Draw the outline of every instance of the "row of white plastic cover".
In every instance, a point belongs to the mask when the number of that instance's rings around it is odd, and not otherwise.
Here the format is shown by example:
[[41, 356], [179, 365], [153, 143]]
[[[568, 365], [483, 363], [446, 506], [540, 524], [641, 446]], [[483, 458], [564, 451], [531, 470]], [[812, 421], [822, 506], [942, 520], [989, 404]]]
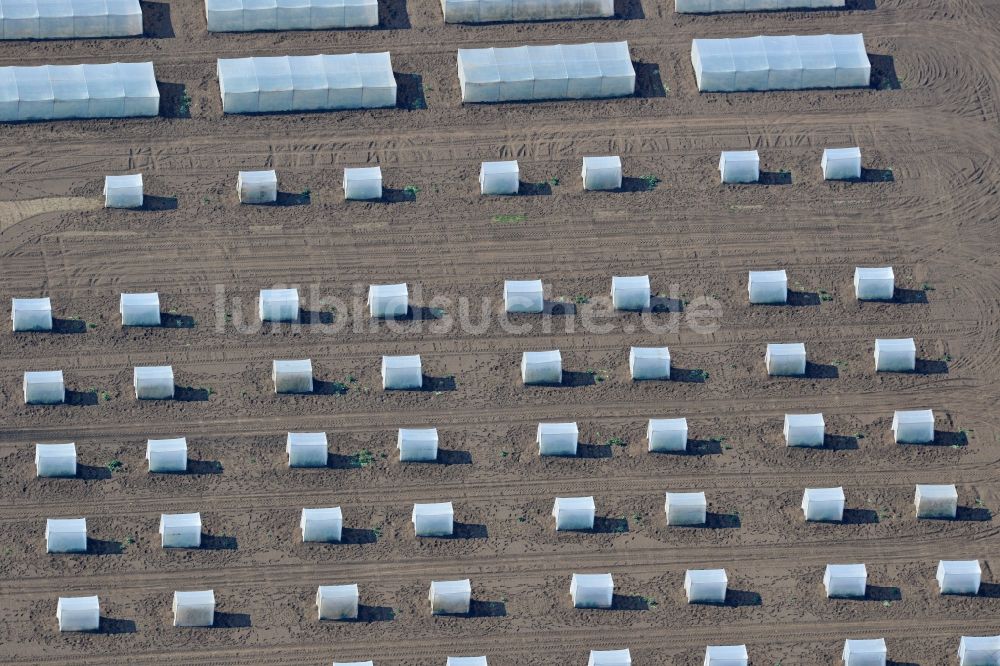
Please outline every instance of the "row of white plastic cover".
[[0, 0], [0, 38], [7, 40], [30, 39], [59, 39], [133, 36], [143, 34], [142, 12], [138, 0]]
[[37, 120], [147, 116], [157, 116], [159, 111], [159, 94], [152, 62], [78, 65], [46, 65], [30, 67], [0, 67], [0, 121]]
[[852, 87], [864, 87], [869, 85], [871, 67], [861, 34], [850, 35], [762, 36], [731, 39], [696, 39], [692, 41], [691, 58], [700, 91], [752, 91]]
[[389, 52], [330, 55], [261, 57], [231, 59], [219, 59], [217, 66], [224, 113], [254, 113], [392, 107], [396, 104], [397, 85], [393, 74]]
[[847, 5], [845, 0], [675, 0], [675, 11], [679, 13], [701, 13], [759, 11], [791, 9], [828, 8], [843, 8]]
[[479, 23], [505, 21], [521, 21], [610, 17], [614, 15], [614, 0], [441, 0], [445, 23]]
[[205, 0], [208, 31], [229, 32], [274, 30], [309, 30], [339, 28], [372, 27], [378, 25], [378, 0]]
[[633, 94], [635, 89], [635, 74], [629, 51], [628, 42], [615, 42], [502, 48], [460, 49], [458, 53], [458, 70], [463, 102], [493, 102], [527, 100], [596, 98], [628, 96]]

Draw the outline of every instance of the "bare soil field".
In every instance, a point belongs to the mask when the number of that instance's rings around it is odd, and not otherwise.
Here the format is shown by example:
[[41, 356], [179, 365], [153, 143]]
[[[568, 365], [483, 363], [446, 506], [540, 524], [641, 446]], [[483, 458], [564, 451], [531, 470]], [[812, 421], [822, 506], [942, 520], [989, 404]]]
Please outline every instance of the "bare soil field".
[[[153, 60], [162, 89], [161, 118], [20, 124], [0, 126], [0, 298], [51, 295], [59, 334], [12, 334], [5, 314], [0, 354], [0, 662], [15, 664], [313, 664], [370, 659], [380, 666], [440, 666], [448, 655], [488, 655], [491, 666], [585, 665], [589, 649], [631, 648], [635, 665], [695, 666], [709, 644], [747, 643], [753, 665], [836, 665], [845, 638], [886, 638], [895, 665], [953, 665], [960, 635], [1000, 635], [1000, 416], [1000, 241], [1000, 3], [977, 0], [849, 0], [849, 10], [678, 16], [671, 0], [624, 0], [615, 19], [473, 26], [445, 25], [435, 0], [382, 0], [377, 30], [208, 35], [200, 1], [144, 2], [146, 38], [0, 44], [0, 65]], [[215, 72], [216, 57], [390, 50], [399, 85], [400, 107], [389, 110], [223, 117]], [[456, 48], [628, 39], [638, 72], [639, 94], [620, 100], [462, 106], [456, 73]], [[688, 56], [692, 37], [863, 32], [874, 67], [871, 89], [699, 95]], [[409, 282], [416, 318], [372, 324], [363, 305], [368, 284]], [[103, 628], [96, 634], [59, 634], [54, 613], [59, 595], [100, 595]], [[303, 296], [304, 324], [262, 325], [254, 321], [258, 289], [295, 285]], [[174, 590], [213, 588], [217, 596], [216, 628], [173, 628], [170, 604]], [[359, 622], [319, 622], [313, 602], [317, 585], [359, 583], [363, 605]], [[933, 576], [939, 559], [980, 559], [984, 583], [979, 597], [941, 597]], [[607, 309], [611, 276], [649, 274], [659, 311], [643, 315]], [[916, 521], [912, 497], [917, 483], [956, 483], [961, 502], [957, 521]], [[86, 555], [45, 555], [45, 518], [87, 516], [92, 547]], [[202, 512], [205, 548], [177, 553], [159, 548], [160, 513]], [[686, 568], [726, 568], [731, 592], [724, 606], [688, 606], [681, 586]], [[326, 469], [290, 470], [283, 450], [287, 431], [321, 431], [330, 435], [330, 464]], [[870, 592], [864, 601], [827, 600], [821, 582], [826, 563], [866, 562]], [[414, 502], [454, 501], [458, 526], [455, 539], [416, 539], [408, 516]], [[613, 573], [617, 588], [613, 610], [574, 610], [568, 593], [572, 572]], [[561, 348], [568, 379], [560, 387], [523, 387], [518, 368], [522, 351]], [[312, 396], [275, 396], [270, 379], [271, 360], [311, 357], [319, 390]], [[804, 487], [844, 486], [848, 511], [844, 524], [805, 523], [799, 505]], [[554, 497], [594, 495], [599, 519], [595, 533], [556, 533], [550, 513]], [[303, 506], [344, 508], [344, 544], [303, 544], [297, 524]], [[666, 528], [662, 501], [667, 491], [706, 491], [710, 514], [706, 528]], [[421, 354], [427, 391], [383, 392], [379, 365], [382, 354]], [[539, 278], [548, 288], [546, 315], [503, 317], [502, 280]], [[78, 479], [35, 479], [34, 443], [72, 441], [79, 447]], [[104, 174], [142, 172], [148, 201], [143, 211], [105, 210], [100, 197]], [[409, 426], [438, 427], [443, 455], [437, 464], [399, 464], [395, 430]], [[646, 419], [675, 416], [689, 418], [691, 449], [686, 456], [646, 452]], [[188, 437], [190, 473], [150, 476], [143, 458], [147, 438]], [[581, 456], [571, 459], [538, 458], [536, 423], [571, 420], [581, 426]], [[471, 617], [431, 617], [426, 593], [432, 580], [472, 579]], [[133, 366], [172, 364], [180, 399], [138, 404], [131, 390]], [[25, 407], [20, 390], [24, 370], [64, 370], [69, 405]], [[583, 192], [579, 172], [583, 155], [621, 154], [626, 181], [621, 192]], [[276, 168], [282, 193], [275, 206], [240, 206], [234, 189], [238, 169]], [[894, 409], [925, 409], [937, 414], [935, 445], [896, 446], [889, 430]], [[787, 268], [793, 293], [788, 307], [748, 305], [747, 270]], [[817, 450], [786, 449], [781, 433], [783, 414], [822, 411], [829, 445]], [[767, 342], [805, 342], [811, 363], [806, 378], [767, 378], [762, 361]], [[875, 338], [915, 337], [918, 372], [875, 375], [871, 356]], [[892, 303], [858, 303], [851, 282], [855, 266], [895, 266], [898, 298]], [[675, 364], [672, 382], [631, 382], [628, 348], [668, 344]], [[765, 183], [728, 187], [717, 183], [720, 150], [759, 149]], [[519, 159], [522, 195], [482, 198], [476, 181], [481, 160]], [[862, 183], [824, 183], [819, 166], [822, 148], [858, 145], [866, 168]], [[122, 330], [118, 294], [159, 291], [165, 327]], [[387, 192], [380, 202], [343, 202], [342, 168], [380, 164]]]

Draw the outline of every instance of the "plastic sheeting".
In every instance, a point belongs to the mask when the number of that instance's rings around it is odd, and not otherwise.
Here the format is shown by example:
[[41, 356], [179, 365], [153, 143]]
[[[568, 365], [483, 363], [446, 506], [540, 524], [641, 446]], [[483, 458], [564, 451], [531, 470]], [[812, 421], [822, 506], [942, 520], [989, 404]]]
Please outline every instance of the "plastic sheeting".
[[378, 0], [205, 0], [208, 32], [231, 32], [277, 30], [313, 30], [339, 28], [373, 27], [378, 25]]
[[141, 8], [138, 0], [0, 0], [0, 39], [10, 40], [31, 39], [57, 39], [142, 36], [143, 26]]
[[0, 67], [0, 122], [18, 121], [150, 116], [159, 115], [159, 95], [152, 62], [81, 65], [45, 65], [30, 67]]
[[396, 84], [388, 52], [330, 55], [261, 57], [217, 60], [217, 66], [224, 113], [262, 113], [392, 107], [396, 105]]
[[480, 23], [504, 21], [523, 21], [609, 17], [614, 15], [614, 0], [440, 0], [445, 23]]
[[842, 8], [846, 7], [845, 0], [675, 0], [675, 12], [680, 13], [712, 13], [775, 10], [821, 8]]
[[628, 42], [617, 42], [501, 48], [458, 49], [458, 72], [463, 102], [495, 102], [560, 99], [608, 98], [634, 95], [635, 89], [635, 73], [629, 52]]
[[871, 66], [865, 48], [862, 34], [845, 35], [783, 36], [763, 36], [729, 39], [696, 39], [692, 41], [691, 58], [699, 90], [705, 92], [753, 91], [824, 88], [867, 87], [870, 83]]

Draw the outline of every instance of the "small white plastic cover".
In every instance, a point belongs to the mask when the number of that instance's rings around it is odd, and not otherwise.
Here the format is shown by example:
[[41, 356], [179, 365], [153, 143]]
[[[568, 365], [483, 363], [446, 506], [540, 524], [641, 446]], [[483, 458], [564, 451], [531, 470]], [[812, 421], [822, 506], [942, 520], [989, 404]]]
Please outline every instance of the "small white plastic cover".
[[750, 302], [754, 304], [774, 304], [787, 302], [787, 274], [785, 270], [772, 270], [768, 271], [750, 271], [748, 281], [748, 292]]
[[505, 311], [511, 313], [541, 313], [544, 309], [544, 289], [542, 280], [504, 280], [504, 291]]
[[556, 530], [587, 530], [593, 528], [596, 508], [593, 496], [583, 497], [555, 498], [552, 514], [556, 521]]
[[979, 560], [955, 561], [940, 560], [936, 574], [936, 578], [941, 594], [960, 594], [973, 595], [978, 594], [981, 583], [982, 570]]
[[288, 457], [288, 463], [290, 467], [325, 467], [328, 462], [328, 441], [326, 432], [288, 432], [286, 439], [286, 453]]
[[801, 375], [805, 373], [806, 365], [806, 351], [804, 343], [769, 343], [766, 349], [765, 360], [769, 374], [774, 375]]
[[995, 666], [1000, 660], [1000, 636], [977, 637], [963, 636], [960, 639], [958, 652], [959, 666]]
[[519, 166], [517, 161], [482, 162], [479, 179], [481, 190], [481, 194], [488, 195], [516, 194], [519, 190]]
[[449, 656], [447, 659], [446, 666], [488, 666], [487, 656], [469, 657], [457, 657]]
[[471, 601], [471, 582], [468, 578], [463, 580], [439, 581], [432, 581], [428, 596], [433, 614], [464, 614], [469, 612]]
[[137, 208], [143, 206], [143, 183], [142, 174], [130, 174], [132, 175], [106, 176], [104, 188], [105, 206], [111, 208]]
[[374, 167], [345, 168], [343, 180], [345, 199], [354, 200], [365, 200], [378, 199], [382, 197], [382, 180], [381, 167]]
[[75, 443], [62, 443], [58, 444], [36, 444], [35, 453], [36, 474], [40, 477], [72, 477], [76, 475], [77, 469], [77, 456]]
[[562, 365], [561, 352], [557, 350], [544, 351], [524, 352], [522, 356], [521, 370], [523, 384], [557, 384], [562, 382]]
[[670, 379], [670, 353], [668, 347], [631, 347], [629, 357], [630, 374], [633, 380], [658, 379]]
[[842, 655], [845, 666], [886, 666], [887, 648], [884, 638], [877, 639], [846, 639]]
[[854, 283], [857, 300], [891, 300], [894, 296], [894, 271], [891, 267], [855, 267]]
[[845, 496], [842, 486], [833, 488], [805, 488], [801, 505], [806, 521], [824, 521], [837, 522], [842, 521], [845, 503]]
[[647, 429], [648, 451], [682, 451], [687, 449], [688, 429], [686, 418], [654, 419], [649, 420]]
[[640, 276], [612, 276], [611, 294], [614, 307], [620, 310], [643, 310], [650, 308], [650, 282], [648, 274]]
[[433, 461], [437, 459], [439, 440], [437, 428], [400, 428], [398, 432], [397, 445], [401, 462], [422, 462]]
[[396, 284], [388, 284], [370, 285], [368, 295], [369, 312], [371, 317], [378, 318], [395, 318], [407, 316], [409, 305], [407, 283], [398, 283]]
[[898, 410], [893, 413], [892, 429], [896, 443], [928, 443], [934, 441], [934, 415], [933, 410], [926, 409], [922, 410]]
[[745, 645], [729, 645], [727, 646], [707, 646], [705, 658], [703, 666], [748, 666], [749, 662], [749, 657], [747, 649]]
[[823, 446], [825, 438], [825, 422], [822, 412], [812, 414], [785, 414], [783, 432], [788, 446], [803, 446], [818, 447]]
[[258, 303], [258, 314], [261, 321], [282, 322], [293, 322], [298, 320], [300, 308], [298, 290], [294, 288], [282, 288], [278, 289], [260, 289]]
[[50, 298], [13, 298], [11, 311], [12, 315], [12, 330], [16, 332], [39, 331], [48, 331], [53, 329], [52, 310]]
[[618, 650], [591, 650], [588, 662], [588, 666], [631, 666], [632, 662], [629, 649], [620, 649]]
[[852, 147], [848, 148], [825, 148], [821, 160], [822, 171], [826, 180], [841, 180], [856, 179], [861, 177], [861, 152], [859, 147]]
[[419, 355], [410, 355], [406, 356], [382, 356], [383, 389], [418, 389], [422, 387], [422, 370], [421, 359]]
[[172, 439], [147, 440], [146, 458], [150, 472], [182, 472], [187, 470], [187, 445], [186, 438], [170, 438]]
[[570, 591], [575, 607], [580, 608], [611, 607], [613, 602], [614, 582], [611, 573], [601, 574], [580, 574], [574, 573], [571, 580]]
[[722, 183], [750, 183], [759, 181], [759, 156], [756, 150], [750, 151], [722, 151], [720, 157], [719, 168]]
[[239, 198], [241, 203], [256, 204], [276, 202], [277, 198], [277, 176], [275, 170], [263, 170], [259, 171], [239, 171], [237, 185]]
[[622, 184], [622, 165], [620, 156], [584, 156], [582, 164], [582, 177], [585, 190], [612, 190], [620, 188]]
[[100, 609], [98, 596], [86, 596], [84, 597], [59, 597], [56, 614], [59, 624], [60, 631], [96, 631], [99, 627]]
[[160, 312], [160, 301], [157, 291], [148, 293], [122, 293], [120, 297], [120, 311], [123, 326], [157, 326], [161, 325]]
[[538, 423], [536, 442], [539, 446], [539, 455], [575, 456], [577, 452], [579, 436], [578, 428], [576, 422], [565, 422], [561, 423]]
[[62, 370], [54, 371], [28, 371], [24, 373], [23, 383], [24, 404], [57, 404], [65, 402], [65, 387]]
[[863, 597], [866, 593], [867, 570], [865, 564], [828, 564], [826, 568], [823, 581], [829, 597]]

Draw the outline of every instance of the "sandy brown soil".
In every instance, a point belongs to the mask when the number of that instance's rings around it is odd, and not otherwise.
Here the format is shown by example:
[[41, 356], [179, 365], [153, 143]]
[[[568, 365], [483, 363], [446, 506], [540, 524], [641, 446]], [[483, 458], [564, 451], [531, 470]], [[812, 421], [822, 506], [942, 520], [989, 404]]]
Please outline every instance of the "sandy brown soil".
[[[1000, 112], [1000, 4], [978, 0], [852, 0], [850, 10], [692, 17], [674, 15], [671, 0], [626, 0], [615, 20], [446, 27], [435, 0], [383, 1], [381, 30], [208, 36], [200, 1], [145, 3], [147, 38], [0, 44], [1, 65], [151, 59], [162, 85], [164, 117], [148, 120], [35, 123], [0, 127], [0, 297], [50, 295], [64, 334], [0, 336], [0, 662], [25, 664], [81, 663], [317, 664], [372, 658], [380, 666], [438, 666], [451, 654], [488, 654], [491, 666], [585, 664], [589, 648], [631, 647], [635, 664], [700, 665], [706, 644], [746, 642], [754, 664], [835, 664], [845, 638], [885, 637], [896, 666], [952, 664], [960, 635], [1000, 634], [998, 395]], [[391, 49], [402, 101], [396, 110], [224, 118], [214, 73], [216, 56], [336, 52]], [[462, 107], [454, 68], [457, 47], [607, 40], [630, 40], [641, 94], [625, 100]], [[699, 95], [687, 56], [692, 37], [863, 31], [875, 65], [875, 85], [869, 90]], [[649, 317], [665, 331], [649, 333], [635, 313], [601, 316], [608, 333], [587, 332], [583, 323], [602, 313], [611, 276], [648, 273], [666, 311]], [[368, 283], [409, 282], [417, 307], [439, 319], [374, 326], [349, 304]], [[531, 330], [520, 333], [498, 323], [503, 279], [543, 278], [553, 300], [589, 302], [540, 317], [513, 317]], [[252, 321], [258, 289], [298, 284], [314, 324], [258, 327]], [[105, 619], [98, 635], [59, 634], [53, 613], [60, 594], [99, 594]], [[351, 582], [362, 587], [362, 622], [319, 623], [313, 601], [316, 585]], [[983, 594], [976, 598], [939, 597], [933, 576], [938, 559], [975, 559], [984, 564]], [[215, 588], [219, 627], [199, 630], [170, 627], [173, 590]], [[395, 430], [413, 424], [439, 427], [445, 464], [403, 466], [396, 460]], [[93, 545], [87, 556], [47, 556], [44, 551], [44, 518], [87, 516]], [[430, 580], [460, 577], [473, 579], [474, 617], [431, 618], [425, 596]], [[567, 592], [573, 571], [614, 573], [619, 597], [611, 611], [574, 611]], [[725, 607], [688, 606], [681, 590], [685, 568], [726, 567], [733, 592]], [[348, 538], [340, 545], [302, 544], [296, 527], [302, 506], [343, 506]], [[155, 529], [161, 512], [202, 511], [206, 549], [163, 552]], [[584, 445], [577, 460], [538, 459], [533, 434], [539, 420], [577, 420]], [[138, 405], [130, 393], [132, 366], [172, 363], [183, 400]], [[288, 470], [283, 441], [288, 430], [326, 430], [332, 445], [328, 470]], [[561, 348], [569, 378], [565, 387], [524, 388], [517, 379], [522, 350]], [[430, 391], [386, 394], [380, 389], [379, 356], [420, 352]], [[820, 579], [830, 562], [867, 562], [871, 598], [855, 602], [825, 600]], [[118, 324], [119, 292], [159, 290], [169, 328], [123, 331]], [[824, 411], [831, 439], [825, 450], [787, 450], [779, 432], [784, 412]], [[843, 525], [804, 524], [798, 507], [803, 487], [845, 486], [849, 516]], [[554, 496], [595, 495], [600, 529], [594, 534], [556, 534], [549, 514]], [[408, 519], [413, 501], [454, 501], [460, 539], [415, 539]], [[753, 308], [746, 303], [746, 271], [777, 267], [791, 274], [795, 306]], [[662, 513], [665, 490], [705, 490], [712, 514], [706, 529], [667, 529]], [[914, 483], [957, 483], [961, 521], [917, 521], [912, 517]], [[64, 369], [73, 405], [24, 407], [19, 386], [25, 369]], [[321, 395], [274, 396], [269, 381], [271, 359], [312, 357]], [[770, 185], [720, 187], [716, 167], [719, 150], [758, 148]], [[856, 303], [850, 279], [855, 265], [894, 265], [901, 297], [895, 304]], [[888, 433], [893, 409], [934, 408], [939, 432], [935, 446], [896, 446]], [[628, 346], [669, 344], [678, 381], [634, 384], [628, 379]], [[876, 336], [917, 338], [919, 373], [875, 376], [870, 356]], [[765, 343], [805, 341], [813, 364], [806, 379], [767, 379], [762, 368]], [[625, 161], [625, 192], [583, 193], [578, 179], [581, 156], [612, 153]], [[76, 441], [80, 454], [80, 479], [35, 479], [33, 443]], [[480, 198], [475, 179], [482, 159], [519, 159], [526, 195]], [[239, 207], [234, 190], [237, 170], [277, 168], [284, 206]], [[144, 472], [147, 437], [187, 436], [191, 474], [152, 476]], [[141, 170], [150, 202], [142, 212], [100, 209], [102, 177]], [[646, 418], [688, 417], [692, 454], [650, 456], [644, 438]], [[342, 202], [341, 168], [381, 164], [388, 192], [385, 203]], [[822, 147], [862, 146], [866, 183], [824, 183], [818, 167]], [[698, 334], [689, 323], [700, 296], [722, 304], [717, 331]], [[472, 322], [483, 323], [479, 302], [491, 298], [490, 320], [472, 332], [457, 325], [460, 296], [473, 303]], [[177, 113], [184, 90], [191, 96], [190, 115]], [[645, 174], [663, 181], [645, 192]]]

